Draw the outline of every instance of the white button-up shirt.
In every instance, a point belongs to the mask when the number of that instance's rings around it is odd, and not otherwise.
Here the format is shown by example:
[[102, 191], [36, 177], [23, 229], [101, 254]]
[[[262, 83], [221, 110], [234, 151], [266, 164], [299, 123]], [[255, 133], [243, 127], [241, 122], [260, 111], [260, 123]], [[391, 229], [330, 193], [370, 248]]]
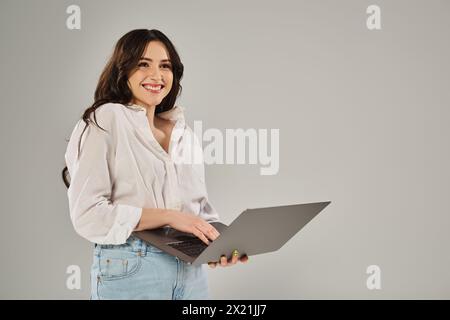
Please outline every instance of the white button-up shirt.
[[175, 125], [172, 131], [168, 154], [153, 136], [146, 114], [146, 108], [134, 104], [128, 106], [115, 103], [109, 103], [99, 107], [95, 112], [97, 122], [107, 133], [90, 123], [82, 136], [80, 154], [78, 154], [78, 143], [85, 124], [83, 120], [78, 121], [71, 135], [65, 155], [65, 160], [70, 176], [70, 185], [68, 192], [70, 215], [74, 227], [77, 233], [91, 242], [102, 244], [124, 244], [138, 223], [144, 208], [161, 208], [177, 210], [196, 215], [209, 222], [219, 221], [219, 215], [208, 200], [205, 182], [204, 163], [192, 154], [198, 155], [199, 143], [191, 128], [186, 124], [182, 107], [176, 106], [170, 110], [157, 115], [162, 118], [174, 121]]

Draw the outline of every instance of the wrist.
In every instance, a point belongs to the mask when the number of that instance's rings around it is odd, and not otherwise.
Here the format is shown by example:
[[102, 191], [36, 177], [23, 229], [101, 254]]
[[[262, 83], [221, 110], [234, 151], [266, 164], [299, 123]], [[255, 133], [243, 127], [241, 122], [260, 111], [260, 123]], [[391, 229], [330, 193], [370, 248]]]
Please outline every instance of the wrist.
[[162, 227], [166, 225], [171, 225], [174, 220], [174, 216], [176, 212], [170, 212], [173, 210], [169, 210], [157, 208], [144, 208], [142, 211], [140, 220], [134, 230], [135, 231], [140, 231], [148, 229], [152, 229]]
[[166, 210], [166, 212], [164, 213], [166, 217], [166, 224], [172, 227], [173, 225], [174, 220], [175, 222], [175, 216], [176, 218], [177, 212], [173, 210], [168, 209], [170, 210]]

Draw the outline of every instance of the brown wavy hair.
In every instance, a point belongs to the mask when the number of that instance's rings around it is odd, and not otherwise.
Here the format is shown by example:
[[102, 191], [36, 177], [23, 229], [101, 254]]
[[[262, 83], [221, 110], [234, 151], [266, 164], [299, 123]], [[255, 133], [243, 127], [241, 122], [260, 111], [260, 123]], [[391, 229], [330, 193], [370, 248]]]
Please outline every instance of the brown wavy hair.
[[[94, 124], [102, 130], [107, 131], [98, 125], [95, 114], [95, 110], [105, 103], [112, 103], [129, 104], [132, 100], [132, 93], [128, 84], [128, 80], [131, 73], [138, 67], [138, 63], [144, 52], [147, 45], [150, 41], [160, 41], [165, 45], [172, 63], [173, 81], [171, 90], [168, 94], [155, 109], [156, 114], [172, 109], [174, 107], [177, 97], [181, 94], [182, 88], [180, 81], [183, 75], [184, 67], [174, 46], [167, 36], [160, 31], [155, 29], [150, 30], [146, 29], [137, 29], [129, 32], [122, 36], [116, 44], [112, 55], [106, 65], [101, 74], [95, 91], [93, 104], [84, 111], [82, 119], [85, 123], [85, 126], [79, 140], [78, 149], [78, 155], [80, 152], [81, 142], [81, 138], [90, 123]], [[70, 179], [68, 170], [66, 165], [62, 171], [62, 179], [67, 188], [70, 186]], [[93, 123], [91, 119], [91, 112], [95, 118]]]

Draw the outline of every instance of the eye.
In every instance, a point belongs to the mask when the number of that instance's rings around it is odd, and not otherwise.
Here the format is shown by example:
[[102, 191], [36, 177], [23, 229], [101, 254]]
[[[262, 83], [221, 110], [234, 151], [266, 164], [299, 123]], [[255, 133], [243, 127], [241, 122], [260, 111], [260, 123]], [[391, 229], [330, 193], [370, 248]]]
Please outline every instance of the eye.
[[171, 69], [171, 65], [169, 64], [163, 64], [162, 66], [165, 68]]
[[138, 65], [138, 67], [143, 67], [141, 66], [148, 67], [148, 63], [146, 62], [140, 62]]

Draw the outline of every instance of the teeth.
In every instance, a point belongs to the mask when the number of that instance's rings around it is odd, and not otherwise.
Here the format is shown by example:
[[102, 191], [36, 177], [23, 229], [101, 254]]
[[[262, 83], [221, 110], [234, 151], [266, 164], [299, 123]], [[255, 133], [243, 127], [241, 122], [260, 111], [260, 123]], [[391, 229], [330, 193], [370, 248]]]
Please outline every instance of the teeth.
[[161, 85], [157, 86], [144, 85], [144, 88], [148, 90], [159, 90], [161, 89]]

